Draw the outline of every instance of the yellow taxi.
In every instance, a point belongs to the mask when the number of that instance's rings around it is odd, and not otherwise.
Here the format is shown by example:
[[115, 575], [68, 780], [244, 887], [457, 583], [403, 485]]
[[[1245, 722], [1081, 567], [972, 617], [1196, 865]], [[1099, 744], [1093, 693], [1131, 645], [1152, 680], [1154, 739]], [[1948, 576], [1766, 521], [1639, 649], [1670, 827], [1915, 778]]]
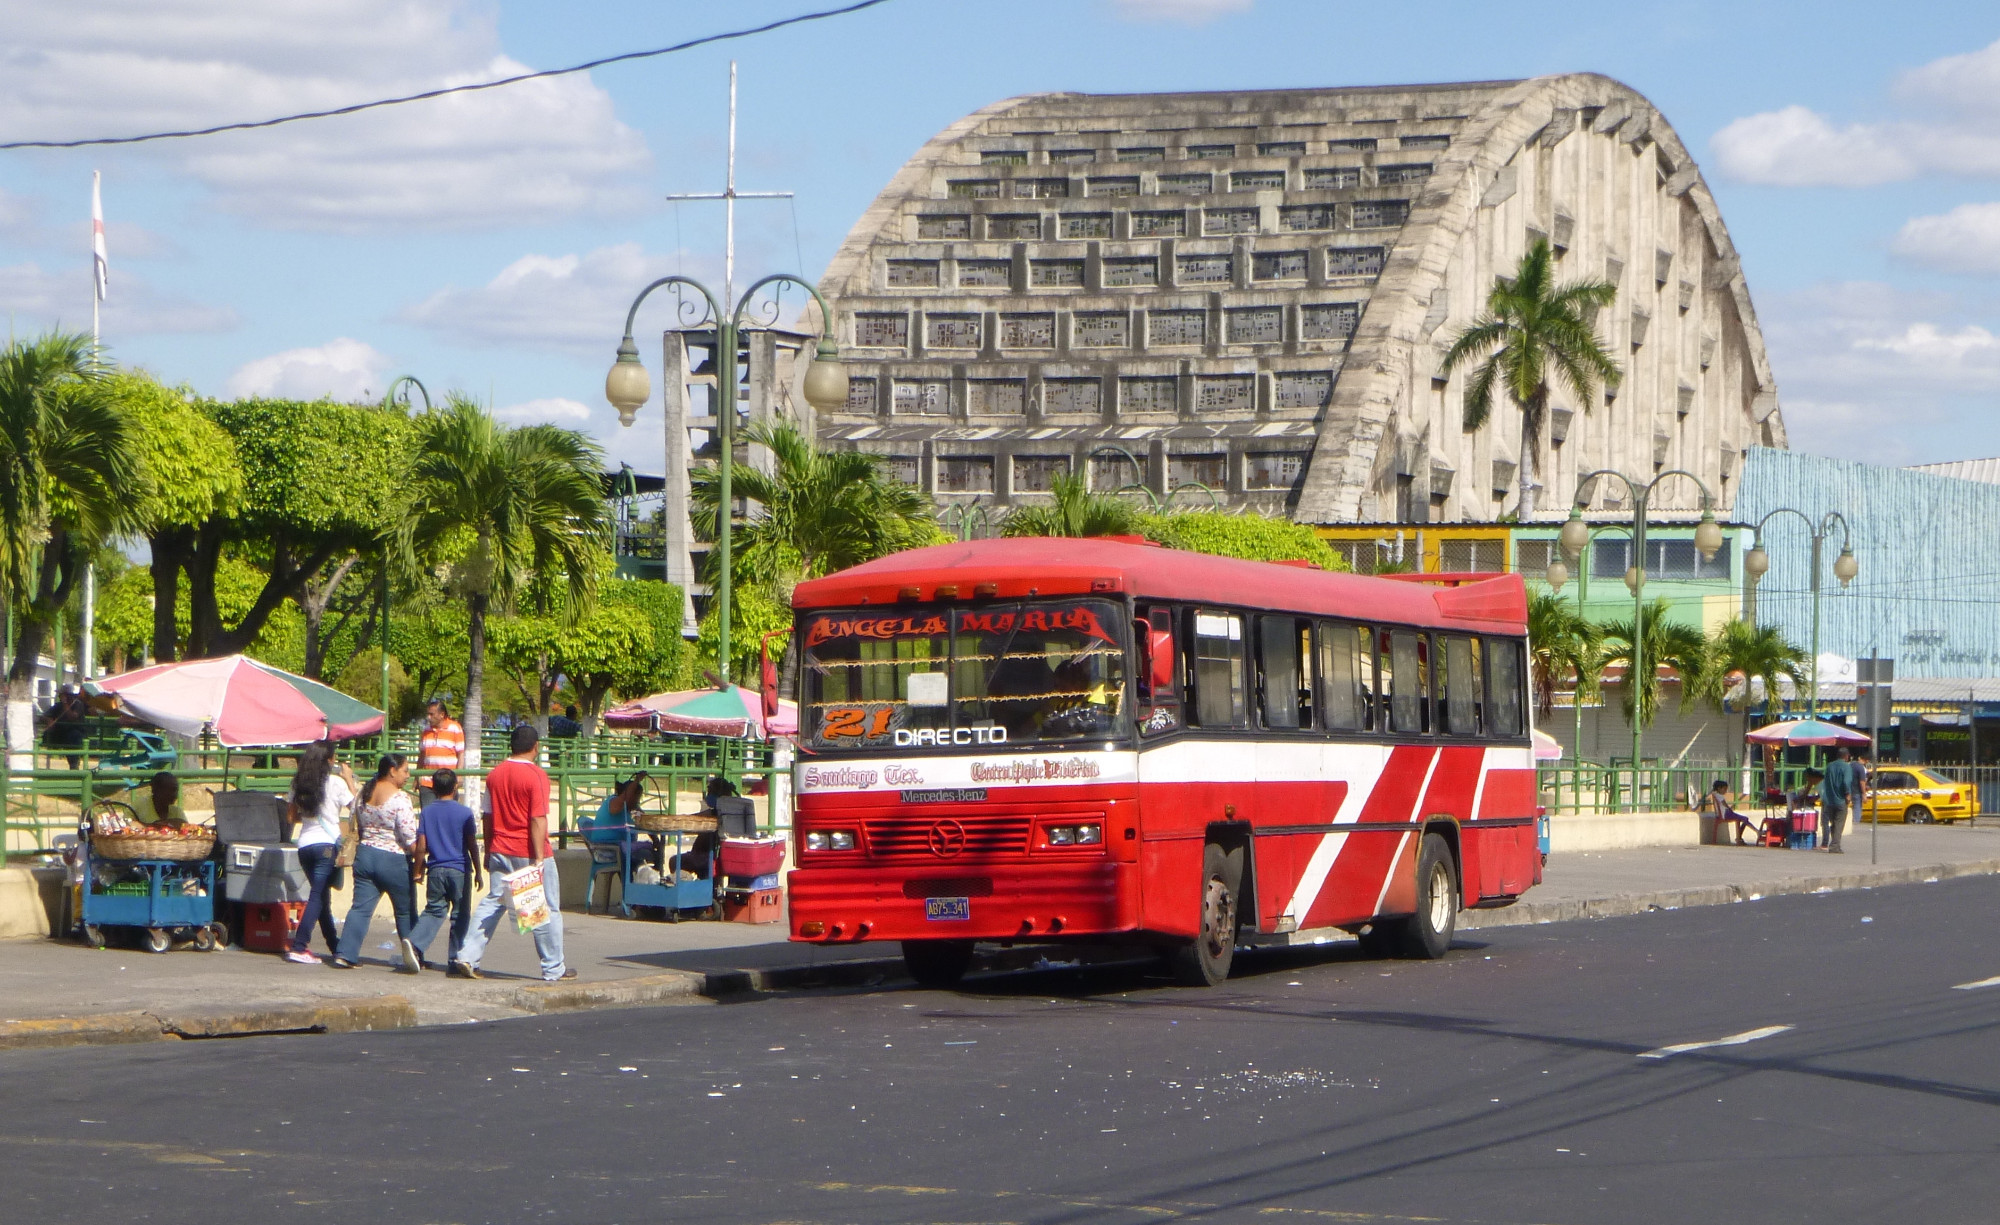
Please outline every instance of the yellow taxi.
[[1866, 800], [1852, 813], [1857, 824], [1865, 822], [1878, 813], [1880, 821], [1918, 824], [1967, 820], [1978, 814], [1977, 792], [1973, 786], [1948, 779], [1929, 770], [1915, 767], [1885, 766], [1874, 771]]

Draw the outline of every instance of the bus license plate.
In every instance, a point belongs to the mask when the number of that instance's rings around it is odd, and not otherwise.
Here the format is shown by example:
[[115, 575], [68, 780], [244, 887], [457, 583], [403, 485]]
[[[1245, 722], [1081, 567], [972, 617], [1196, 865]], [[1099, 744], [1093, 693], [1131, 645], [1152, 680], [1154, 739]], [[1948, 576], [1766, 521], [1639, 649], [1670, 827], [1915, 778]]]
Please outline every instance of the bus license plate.
[[969, 921], [969, 897], [932, 897], [926, 899], [926, 919], [932, 921]]

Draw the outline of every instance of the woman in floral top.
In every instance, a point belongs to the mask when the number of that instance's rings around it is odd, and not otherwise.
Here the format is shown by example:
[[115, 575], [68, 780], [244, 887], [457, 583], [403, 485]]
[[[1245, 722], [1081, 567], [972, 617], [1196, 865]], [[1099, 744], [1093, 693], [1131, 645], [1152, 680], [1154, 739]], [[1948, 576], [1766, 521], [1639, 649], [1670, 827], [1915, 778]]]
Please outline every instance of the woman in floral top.
[[362, 786], [355, 813], [359, 842], [353, 865], [353, 898], [342, 928], [337, 953], [329, 964], [342, 969], [355, 968], [380, 898], [386, 894], [391, 902], [403, 958], [399, 971], [417, 973], [420, 963], [407, 941], [415, 920], [410, 855], [418, 829], [416, 810], [404, 789], [411, 773], [404, 756], [391, 753], [380, 758], [376, 775]]

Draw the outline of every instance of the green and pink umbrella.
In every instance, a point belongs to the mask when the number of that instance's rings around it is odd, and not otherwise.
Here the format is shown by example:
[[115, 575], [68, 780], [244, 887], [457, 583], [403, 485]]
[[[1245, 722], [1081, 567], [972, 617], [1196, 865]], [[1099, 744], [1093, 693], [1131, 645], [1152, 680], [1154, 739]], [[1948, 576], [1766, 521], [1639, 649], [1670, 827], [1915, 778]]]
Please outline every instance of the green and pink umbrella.
[[207, 732], [226, 748], [294, 745], [323, 739], [342, 740], [378, 733], [383, 727], [383, 712], [326, 685], [241, 655], [154, 665], [93, 682], [97, 691], [115, 695], [125, 710], [165, 730], [191, 738]]
[[767, 722], [759, 691], [737, 685], [724, 689], [706, 688], [649, 695], [607, 711], [602, 719], [607, 726], [619, 729], [744, 738], [794, 734], [797, 729], [797, 711], [794, 703], [779, 701], [777, 711]]
[[1868, 735], [1814, 718], [1776, 722], [1748, 733], [1746, 739], [1752, 743], [1803, 746], [1866, 745], [1870, 741]]

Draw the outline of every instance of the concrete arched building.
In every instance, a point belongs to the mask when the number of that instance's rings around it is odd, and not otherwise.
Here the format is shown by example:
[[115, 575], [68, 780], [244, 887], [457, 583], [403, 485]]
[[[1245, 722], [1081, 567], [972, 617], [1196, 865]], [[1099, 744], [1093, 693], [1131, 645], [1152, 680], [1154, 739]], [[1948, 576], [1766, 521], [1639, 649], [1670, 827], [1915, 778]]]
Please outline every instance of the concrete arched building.
[[[1317, 523], [1493, 520], [1516, 509], [1521, 415], [1503, 407], [1476, 433], [1461, 429], [1462, 376], [1437, 377], [1443, 347], [1537, 236], [1554, 244], [1560, 279], [1610, 278], [1621, 292], [1598, 329], [1627, 372], [1620, 390], [1587, 407], [1557, 395], [1538, 451], [1542, 517], [1562, 514], [1579, 471], [1611, 466], [1639, 478], [1675, 466], [1696, 472], [1730, 506], [1746, 447], [1786, 445], [1774, 383], [1735, 249], [1697, 166], [1664, 118], [1638, 93], [1604, 76], [1578, 74], [1519, 81], [1401, 87], [1134, 95], [1041, 94], [998, 102], [951, 125], [913, 156], [856, 224], [822, 280], [855, 381], [848, 408], [816, 423], [824, 441], [890, 456], [898, 473], [950, 501], [1008, 505], [1046, 492], [1054, 473], [1086, 464], [1098, 488], [1140, 480], [1162, 494], [1191, 481], [1217, 489], [1228, 502]], [[1663, 511], [1694, 508], [1694, 490], [1678, 481], [1655, 502]]]

